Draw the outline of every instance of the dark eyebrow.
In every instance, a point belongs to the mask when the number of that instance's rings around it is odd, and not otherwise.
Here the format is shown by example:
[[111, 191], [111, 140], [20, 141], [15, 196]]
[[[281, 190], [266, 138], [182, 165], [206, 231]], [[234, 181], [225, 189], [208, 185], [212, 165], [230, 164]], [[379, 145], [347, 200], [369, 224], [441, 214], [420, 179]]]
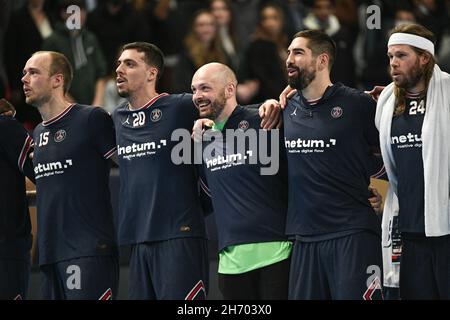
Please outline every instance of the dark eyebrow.
[[299, 52], [303, 53], [306, 51], [302, 48], [294, 48], [290, 50], [289, 49], [286, 51], [290, 52], [289, 51], [295, 52]]
[[119, 59], [117, 61], [118, 64], [122, 62], [124, 63], [130, 62], [137, 63], [135, 60], [127, 58], [128, 59], [125, 59], [122, 61]]

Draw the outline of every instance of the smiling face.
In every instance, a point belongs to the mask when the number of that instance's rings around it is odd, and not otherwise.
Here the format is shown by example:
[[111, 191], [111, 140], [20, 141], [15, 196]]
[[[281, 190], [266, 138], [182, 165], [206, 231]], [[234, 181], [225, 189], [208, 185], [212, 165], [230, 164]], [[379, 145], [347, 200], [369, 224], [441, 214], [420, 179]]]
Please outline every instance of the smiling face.
[[53, 82], [53, 76], [50, 75], [50, 70], [51, 56], [47, 53], [40, 53], [34, 55], [27, 61], [23, 71], [23, 76], [21, 80], [23, 84], [23, 90], [25, 95], [26, 103], [37, 107], [45, 103], [50, 100], [52, 94]]
[[314, 58], [311, 50], [307, 46], [309, 40], [303, 37], [294, 38], [287, 50], [288, 56], [286, 60], [286, 65], [288, 76], [288, 82], [291, 87], [298, 90], [302, 90], [309, 86], [310, 83], [315, 79], [317, 70], [316, 62], [316, 58]]
[[417, 53], [408, 45], [398, 44], [400, 45], [392, 45], [388, 47], [388, 56], [390, 60], [390, 73], [393, 81], [397, 87], [412, 91], [424, 81], [424, 67], [425, 63]]
[[208, 118], [214, 120], [219, 117], [226, 105], [225, 88], [223, 81], [221, 81], [214, 75], [204, 69], [200, 69], [193, 77], [191, 86], [193, 94], [193, 101], [199, 112], [201, 118]]
[[154, 77], [152, 74], [156, 72], [156, 68], [149, 66], [144, 60], [144, 52], [139, 52], [135, 49], [127, 49], [122, 52], [117, 62], [116, 75], [116, 82], [118, 93], [121, 97], [128, 97], [132, 95], [137, 94], [142, 91], [144, 91]]

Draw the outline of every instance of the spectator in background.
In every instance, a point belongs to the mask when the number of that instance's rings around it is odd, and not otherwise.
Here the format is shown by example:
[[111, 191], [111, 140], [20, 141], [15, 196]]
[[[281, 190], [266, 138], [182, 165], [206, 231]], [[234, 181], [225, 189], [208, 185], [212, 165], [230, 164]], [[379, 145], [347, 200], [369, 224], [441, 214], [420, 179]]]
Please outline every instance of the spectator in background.
[[277, 0], [276, 2], [283, 10], [285, 18], [285, 32], [290, 40], [299, 30], [303, 30], [305, 28], [303, 22], [303, 21], [307, 14], [309, 10], [309, 6], [308, 5], [310, 1], [292, 0]]
[[173, 84], [176, 92], [186, 92], [190, 90], [191, 82], [192, 77], [197, 69], [203, 65], [210, 62], [217, 62], [225, 64], [230, 64], [223, 49], [222, 49], [217, 32], [217, 27], [215, 18], [211, 12], [207, 10], [200, 10], [194, 14], [191, 27], [189, 32], [184, 40], [185, 49], [180, 58], [174, 74], [175, 78]]
[[233, 23], [233, 16], [232, 14], [229, 0], [211, 0], [210, 5], [210, 9], [216, 20], [218, 28], [218, 34], [220, 39], [221, 45], [229, 60], [231, 64], [232, 69], [238, 70], [239, 64], [239, 58], [240, 47], [237, 39], [235, 33], [235, 27]]
[[[441, 69], [446, 72], [450, 74], [450, 27], [447, 26], [447, 28], [444, 34], [441, 44], [438, 57], [438, 61], [440, 62]], [[447, 13], [450, 17], [450, 0], [446, 0], [446, 7]]]
[[336, 61], [337, 62], [332, 70], [331, 76], [332, 82], [341, 82], [348, 86], [354, 87], [356, 82], [355, 67], [355, 63], [353, 54], [354, 36], [349, 28], [341, 24], [337, 17], [334, 14], [335, 2], [331, 0], [315, 0], [313, 4], [312, 10], [304, 20], [304, 25], [306, 29], [315, 30], [322, 30], [335, 41], [338, 53]]
[[[364, 89], [372, 89], [374, 85], [384, 85], [390, 82], [390, 78], [386, 67], [389, 63], [384, 46], [387, 42], [388, 32], [392, 28], [396, 6], [395, 1], [383, 0], [372, 1], [366, 0], [361, 3], [358, 9], [359, 13], [359, 32], [356, 51], [357, 61], [357, 73], [360, 84]], [[367, 7], [373, 4], [377, 5], [381, 12], [380, 19], [381, 19], [380, 28], [367, 28]]]
[[135, 11], [133, 7], [124, 0], [107, 0], [99, 3], [95, 10], [88, 15], [87, 24], [87, 28], [95, 34], [98, 40], [106, 59], [107, 65], [108, 73], [114, 72], [116, 67], [116, 53], [122, 45], [129, 42], [146, 40], [150, 31], [149, 26], [144, 20], [142, 15]]
[[[106, 62], [96, 36], [85, 28], [87, 18], [87, 14], [84, 0], [60, 0], [59, 5], [60, 22], [56, 24], [54, 33], [44, 41], [42, 48], [49, 51], [56, 51], [64, 54], [69, 60], [74, 67], [74, 75], [68, 98], [74, 102], [98, 106], [103, 105], [103, 100], [107, 73]], [[69, 30], [65, 22], [69, 15], [66, 10], [69, 5], [78, 5], [81, 9], [80, 29], [76, 28], [72, 30]]]
[[278, 95], [283, 90], [286, 85], [287, 80], [284, 67], [284, 62], [286, 58], [287, 37], [283, 30], [284, 22], [284, 18], [282, 10], [279, 6], [273, 3], [269, 3], [261, 7], [259, 14], [259, 20], [251, 42], [245, 54], [244, 60], [241, 66], [240, 73], [241, 83], [238, 87], [238, 96], [240, 103], [244, 103], [248, 104], [257, 103]]
[[[9, 19], [11, 10], [11, 2], [4, 0], [0, 0], [0, 48], [4, 48], [4, 36]], [[3, 50], [0, 50], [0, 97], [5, 96], [7, 83], [7, 78], [4, 61], [3, 56]]]
[[41, 117], [38, 111], [34, 108], [26, 104], [21, 81], [22, 69], [31, 54], [40, 49], [44, 40], [52, 34], [54, 22], [47, 8], [48, 4], [45, 0], [28, 0], [26, 5], [20, 9], [12, 13], [7, 29], [4, 40], [4, 59], [11, 92], [10, 100], [17, 110], [17, 119], [21, 122], [23, 122], [28, 130], [32, 130], [37, 124], [41, 122]]
[[190, 19], [195, 12], [208, 7], [208, 3], [203, 0], [158, 0], [140, 1], [134, 0], [135, 7], [143, 12], [145, 19], [148, 23], [152, 31], [148, 36], [147, 41], [156, 44], [165, 53], [165, 70], [161, 78], [158, 82], [157, 87], [160, 92], [173, 92], [175, 89], [173, 85], [176, 81], [174, 78], [174, 71], [178, 62], [180, 53], [183, 51], [183, 40], [189, 28]]
[[440, 46], [444, 32], [449, 25], [449, 16], [446, 9], [445, 2], [442, 0], [416, 0], [416, 12], [417, 22], [425, 27], [430, 30], [434, 34], [436, 38], [436, 42], [435, 46], [436, 52], [439, 52]]
[[242, 44], [248, 44], [251, 40], [251, 36], [257, 24], [258, 20], [258, 12], [261, 4], [261, 0], [230, 0], [230, 3], [234, 19], [234, 24], [236, 32], [237, 37]]
[[394, 25], [395, 27], [403, 24], [416, 22], [416, 18], [412, 7], [403, 6], [405, 7], [400, 7], [396, 9], [395, 16]]
[[341, 24], [355, 29], [355, 32], [357, 32], [358, 27], [357, 0], [335, 0], [335, 8], [334, 13], [338, 19]]

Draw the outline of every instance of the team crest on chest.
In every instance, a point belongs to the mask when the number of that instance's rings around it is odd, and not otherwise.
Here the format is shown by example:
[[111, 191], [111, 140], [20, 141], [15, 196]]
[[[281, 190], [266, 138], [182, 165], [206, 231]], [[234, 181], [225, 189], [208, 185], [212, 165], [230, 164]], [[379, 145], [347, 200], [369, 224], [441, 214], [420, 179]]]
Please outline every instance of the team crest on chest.
[[57, 142], [61, 142], [65, 139], [66, 135], [66, 131], [62, 129], [61, 129], [57, 131], [54, 136], [54, 141]]
[[238, 129], [245, 131], [246, 130], [249, 128], [249, 122], [245, 120], [241, 120], [243, 121], [239, 122], [238, 127]]
[[156, 108], [151, 111], [150, 118], [152, 122], [156, 122], [160, 120], [162, 116], [162, 111], [160, 109]]
[[343, 113], [343, 109], [341, 107], [337, 106], [335, 108], [334, 106], [332, 110], [331, 111], [331, 116], [336, 119], [341, 117]]

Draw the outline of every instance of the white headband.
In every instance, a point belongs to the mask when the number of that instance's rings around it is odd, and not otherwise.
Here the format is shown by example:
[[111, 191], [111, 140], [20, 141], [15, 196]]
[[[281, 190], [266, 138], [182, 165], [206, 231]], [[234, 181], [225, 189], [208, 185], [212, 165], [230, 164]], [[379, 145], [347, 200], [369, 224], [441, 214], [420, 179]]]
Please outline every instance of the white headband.
[[427, 51], [431, 53], [434, 57], [434, 44], [429, 40], [423, 37], [407, 33], [393, 33], [390, 37], [389, 39], [388, 46], [402, 44], [410, 45]]

